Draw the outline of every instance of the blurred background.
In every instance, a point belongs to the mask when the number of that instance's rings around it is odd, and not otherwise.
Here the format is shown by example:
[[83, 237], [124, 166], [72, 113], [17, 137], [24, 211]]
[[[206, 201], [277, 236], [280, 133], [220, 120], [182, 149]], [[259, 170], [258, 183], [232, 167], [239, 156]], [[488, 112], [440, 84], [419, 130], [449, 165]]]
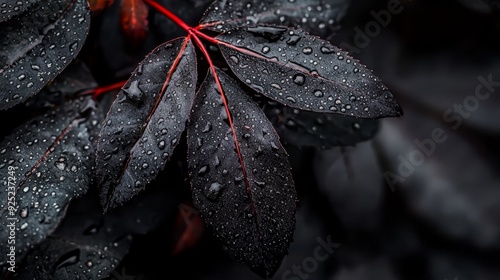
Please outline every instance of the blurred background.
[[[327, 38], [335, 45], [340, 46], [373, 70], [375, 75], [381, 78], [398, 100], [404, 111], [404, 117], [380, 120], [377, 133], [373, 139], [356, 145], [325, 150], [287, 146], [300, 199], [294, 241], [273, 279], [389, 280], [410, 279], [449, 280], [500, 280], [500, 117], [500, 16], [498, 3], [478, 0], [400, 0], [351, 0], [337, 32]], [[172, 209], [171, 220], [149, 234], [135, 239], [130, 252], [116, 270], [139, 279], [166, 279], [176, 275], [189, 279], [261, 279], [244, 265], [234, 262], [222, 249], [218, 241], [205, 231], [192, 247], [172, 256], [178, 236], [178, 213]], [[114, 70], [135, 66], [132, 58], [129, 63], [115, 54], [121, 42], [117, 40], [105, 40], [112, 45], [103, 48], [108, 67]], [[338, 246], [325, 261], [314, 260], [314, 251], [320, 244], [318, 238], [325, 241], [329, 239]], [[477, 87], [482, 84], [480, 79], [496, 81], [496, 86], [484, 87], [480, 92], [490, 96], [482, 100], [474, 99]], [[383, 15], [390, 5], [397, 5], [399, 13], [390, 15], [381, 26], [373, 14]], [[203, 1], [193, 1], [200, 9], [186, 9], [184, 19], [197, 21], [193, 13], [203, 10]], [[104, 27], [117, 26], [110, 9], [102, 18]], [[427, 143], [427, 151], [420, 150], [415, 141]], [[442, 143], [432, 141], [436, 128]], [[189, 201], [189, 192], [180, 190], [185, 195], [182, 203]], [[171, 2], [172, 7], [182, 11], [182, 5]], [[461, 105], [465, 113], [461, 115], [454, 108]], [[170, 24], [166, 19], [155, 19], [160, 24]], [[160, 257], [153, 256], [152, 250], [160, 250]], [[100, 32], [102, 37], [117, 32]]]
[[[377, 121], [375, 137], [352, 146], [338, 147], [325, 150], [287, 145], [299, 199], [296, 228], [290, 252], [272, 279], [389, 280], [411, 279], [448, 280], [500, 280], [500, 134], [500, 3], [490, 0], [351, 0], [337, 32], [328, 37], [332, 43], [348, 51], [386, 84], [403, 108], [404, 116]], [[78, 227], [69, 222], [86, 213], [86, 220], [91, 212], [97, 218], [80, 222], [88, 234], [120, 224], [119, 239], [130, 249], [108, 279], [129, 280], [182, 278], [187, 279], [261, 279], [244, 265], [235, 262], [224, 252], [220, 243], [205, 230], [195, 210], [190, 205], [189, 183], [185, 179], [182, 153], [167, 168], [179, 169], [176, 175], [162, 175], [133, 203], [103, 220], [98, 209], [95, 190], [73, 204], [68, 211], [68, 220], [61, 225], [60, 232]], [[118, 0], [114, 5], [94, 18], [90, 38], [81, 55], [98, 83], [102, 86], [127, 77], [140, 60], [161, 41], [183, 35], [183, 31], [162, 17], [150, 16], [151, 29], [144, 45], [138, 46], [128, 44], [120, 33]], [[209, 1], [160, 1], [192, 25], [196, 25]], [[327, 257], [317, 258], [317, 247]], [[334, 243], [331, 248], [323, 248], [325, 243]], [[386, 13], [395, 7], [398, 13]]]

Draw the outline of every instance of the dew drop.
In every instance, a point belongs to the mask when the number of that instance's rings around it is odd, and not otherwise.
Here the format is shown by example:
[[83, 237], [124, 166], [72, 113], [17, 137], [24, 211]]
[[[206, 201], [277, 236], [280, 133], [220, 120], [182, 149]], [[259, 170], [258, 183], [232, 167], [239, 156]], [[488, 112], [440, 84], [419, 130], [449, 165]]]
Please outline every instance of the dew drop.
[[20, 81], [25, 79], [26, 77], [26, 75], [22, 74], [18, 76], [18, 80], [20, 80]]
[[315, 92], [314, 90], [314, 94], [313, 92], [314, 96], [315, 96], [319, 98], [323, 97], [324, 95], [324, 93], [320, 90], [316, 90]]
[[216, 200], [220, 195], [222, 189], [222, 185], [220, 183], [216, 182], [215, 182], [211, 184], [209, 188], [206, 196], [211, 200]]
[[305, 77], [304, 75], [299, 73], [300, 74], [295, 74], [293, 77], [293, 82], [296, 84], [301, 86], [302, 85], [305, 83]]
[[266, 46], [265, 45], [262, 49], [262, 53], [266, 54], [270, 51], [270, 47]]
[[21, 218], [23, 218], [23, 219], [27, 217], [29, 213], [28, 211], [29, 211], [27, 207], [25, 207], [21, 209], [20, 214]]
[[301, 37], [297, 35], [293, 34], [295, 35], [291, 35], [289, 39], [288, 39], [286, 43], [289, 45], [294, 45], [298, 43], [300, 41]]
[[235, 56], [233, 55], [229, 57], [234, 63], [238, 64], [239, 63], [239, 59]]
[[329, 54], [334, 52], [334, 50], [335, 49], [324, 46], [322, 46], [320, 49], [321, 52], [325, 54]]
[[135, 81], [132, 81], [129, 87], [125, 89], [124, 87], [123, 91], [125, 95], [129, 99], [134, 103], [142, 103], [143, 99], [144, 101], [145, 96], [142, 90], [143, 89], [140, 89], [138, 80], [133, 80]]
[[314, 50], [310, 47], [307, 47], [303, 48], [302, 52], [307, 55], [311, 54], [313, 51]]
[[200, 169], [199, 169], [197, 174], [199, 175], [197, 176], [202, 176], [208, 173], [209, 171], [209, 166], [207, 165], [202, 166]]
[[210, 122], [207, 122], [207, 123], [202, 131], [202, 133], [206, 133], [211, 131], [212, 130], [212, 126]]
[[162, 140], [162, 142], [161, 140], [158, 144], [158, 148], [161, 150], [163, 150], [165, 148], [166, 144], [166, 142]]

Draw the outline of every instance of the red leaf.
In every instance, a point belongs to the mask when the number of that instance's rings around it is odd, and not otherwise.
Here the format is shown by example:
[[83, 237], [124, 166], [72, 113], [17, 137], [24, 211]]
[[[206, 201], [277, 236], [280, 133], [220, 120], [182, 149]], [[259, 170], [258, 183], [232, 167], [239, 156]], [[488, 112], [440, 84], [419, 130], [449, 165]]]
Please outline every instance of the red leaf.
[[114, 0], [89, 0], [89, 6], [91, 11], [94, 12], [99, 12], [107, 8], [113, 4]]
[[148, 30], [148, 9], [142, 0], [123, 0], [121, 7], [121, 11], [120, 15], [121, 21], [121, 26], [125, 36], [127, 40], [135, 45], [140, 45], [144, 41], [147, 36]]

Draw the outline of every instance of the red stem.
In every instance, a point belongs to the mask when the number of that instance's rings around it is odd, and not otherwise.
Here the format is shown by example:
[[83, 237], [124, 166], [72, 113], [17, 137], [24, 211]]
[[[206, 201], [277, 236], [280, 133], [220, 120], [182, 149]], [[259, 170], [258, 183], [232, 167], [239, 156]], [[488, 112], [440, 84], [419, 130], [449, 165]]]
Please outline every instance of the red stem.
[[[224, 43], [212, 37], [201, 32], [199, 27], [192, 28], [175, 15], [165, 8], [152, 0], [142, 0], [146, 3], [164, 15], [185, 30], [190, 35], [205, 57], [209, 66], [217, 86], [221, 95], [221, 98], [223, 102], [228, 119], [230, 128], [231, 129], [236, 150], [245, 181], [249, 198], [251, 202], [252, 212], [256, 213], [255, 205], [254, 204], [247, 173], [242, 154], [239, 145], [235, 128], [232, 119], [227, 100], [217, 72], [209, 54], [199, 37], [203, 38], [211, 43], [218, 44]], [[257, 229], [259, 226], [257, 222]]]
[[162, 6], [155, 1], [153, 0], [143, 0], [144, 2], [152, 7], [156, 10], [164, 15], [171, 20], [176, 24], [186, 31], [187, 31], [193, 28], [188, 25], [181, 19], [167, 9]]

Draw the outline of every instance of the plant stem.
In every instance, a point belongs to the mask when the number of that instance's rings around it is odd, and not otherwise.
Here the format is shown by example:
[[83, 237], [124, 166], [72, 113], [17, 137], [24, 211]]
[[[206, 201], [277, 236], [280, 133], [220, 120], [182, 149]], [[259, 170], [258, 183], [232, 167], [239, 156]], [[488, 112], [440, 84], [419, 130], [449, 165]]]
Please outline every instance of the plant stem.
[[167, 9], [162, 6], [155, 1], [153, 0], [143, 0], [144, 2], [152, 7], [156, 10], [164, 15], [178, 25], [183, 29], [188, 32], [188, 30], [192, 29], [193, 28], [188, 25], [181, 19]]

